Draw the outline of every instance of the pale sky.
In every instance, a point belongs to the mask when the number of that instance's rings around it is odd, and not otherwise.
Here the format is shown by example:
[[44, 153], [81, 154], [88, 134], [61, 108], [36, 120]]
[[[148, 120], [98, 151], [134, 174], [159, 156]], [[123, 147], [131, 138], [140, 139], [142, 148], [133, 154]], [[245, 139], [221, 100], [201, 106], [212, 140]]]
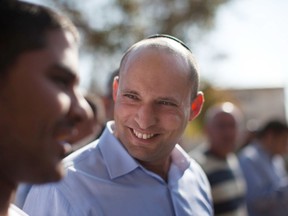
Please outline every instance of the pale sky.
[[[195, 55], [200, 63], [202, 77], [209, 80], [215, 85], [226, 88], [275, 87], [279, 87], [288, 86], [288, 64], [287, 60], [288, 42], [288, 27], [287, 23], [288, 19], [288, 0], [232, 0], [231, 3], [224, 6], [218, 11], [215, 30], [197, 47]], [[216, 60], [210, 50], [218, 51], [227, 57]]]

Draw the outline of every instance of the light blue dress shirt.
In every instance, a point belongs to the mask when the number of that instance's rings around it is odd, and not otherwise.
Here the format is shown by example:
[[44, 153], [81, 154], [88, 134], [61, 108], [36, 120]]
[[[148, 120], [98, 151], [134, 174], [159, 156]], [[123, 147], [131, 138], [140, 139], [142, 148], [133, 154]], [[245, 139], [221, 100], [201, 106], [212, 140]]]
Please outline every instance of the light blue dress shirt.
[[267, 153], [259, 143], [255, 143], [248, 146], [240, 153], [239, 158], [240, 164], [244, 174], [246, 180], [247, 188], [247, 194], [246, 198], [249, 214], [249, 216], [288, 216], [288, 185], [287, 176], [283, 160], [280, 156], [272, 156]]
[[172, 161], [168, 177], [168, 183], [154, 173], [147, 170], [131, 157], [119, 141], [114, 136], [111, 128], [112, 122], [108, 122], [105, 130], [100, 139], [86, 146], [64, 159], [67, 170], [67, 174], [63, 181], [59, 183], [50, 184], [39, 186], [33, 186], [29, 193], [24, 206], [24, 210], [31, 216], [104, 216], [197, 216], [213, 215], [211, 197], [209, 184], [205, 175], [201, 168], [184, 151], [179, 145], [176, 145], [171, 155]]

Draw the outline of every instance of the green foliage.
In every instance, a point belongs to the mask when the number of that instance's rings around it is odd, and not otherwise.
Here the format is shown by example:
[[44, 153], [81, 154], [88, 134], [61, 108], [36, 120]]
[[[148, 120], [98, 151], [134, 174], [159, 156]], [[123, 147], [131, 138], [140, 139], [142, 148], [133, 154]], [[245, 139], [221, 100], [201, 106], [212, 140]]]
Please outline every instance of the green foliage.
[[53, 0], [57, 7], [64, 11], [66, 11], [81, 30], [85, 36], [85, 45], [88, 50], [94, 52], [103, 52], [112, 53], [118, 50], [124, 50], [133, 43], [151, 34], [160, 33], [172, 34], [184, 41], [196, 41], [195, 32], [195, 28], [202, 32], [210, 29], [213, 25], [214, 17], [218, 7], [230, 1], [228, 0], [138, 0], [85, 0], [81, 1], [73, 0]]

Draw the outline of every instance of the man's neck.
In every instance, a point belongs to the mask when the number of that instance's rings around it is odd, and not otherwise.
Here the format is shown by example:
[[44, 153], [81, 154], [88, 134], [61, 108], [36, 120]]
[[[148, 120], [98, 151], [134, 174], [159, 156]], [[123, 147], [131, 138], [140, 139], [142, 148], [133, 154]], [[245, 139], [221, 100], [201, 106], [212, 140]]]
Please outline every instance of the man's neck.
[[8, 210], [11, 202], [13, 198], [13, 196], [15, 192], [17, 187], [16, 185], [6, 181], [3, 181], [1, 178], [0, 183], [0, 216], [7, 216], [8, 214]]
[[167, 182], [168, 182], [168, 174], [171, 162], [171, 158], [169, 157], [168, 159], [163, 162], [156, 163], [154, 162], [147, 162], [139, 161], [142, 166], [146, 168], [146, 169], [159, 175], [161, 178]]

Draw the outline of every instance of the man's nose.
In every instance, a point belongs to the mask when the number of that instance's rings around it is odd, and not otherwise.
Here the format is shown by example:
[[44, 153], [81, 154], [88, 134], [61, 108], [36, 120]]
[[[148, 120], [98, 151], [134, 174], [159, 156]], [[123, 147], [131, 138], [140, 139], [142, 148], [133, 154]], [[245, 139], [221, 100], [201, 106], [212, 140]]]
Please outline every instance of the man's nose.
[[146, 129], [156, 124], [158, 118], [157, 117], [155, 109], [152, 104], [141, 104], [138, 109], [135, 118], [135, 120], [140, 128], [142, 129]]
[[78, 92], [76, 92], [72, 97], [71, 101], [71, 105], [69, 113], [69, 117], [70, 116], [72, 121], [74, 121], [74, 123], [79, 123], [79, 122], [87, 120], [93, 118], [93, 114], [94, 115], [91, 107], [87, 101], [84, 97], [82, 93]]

